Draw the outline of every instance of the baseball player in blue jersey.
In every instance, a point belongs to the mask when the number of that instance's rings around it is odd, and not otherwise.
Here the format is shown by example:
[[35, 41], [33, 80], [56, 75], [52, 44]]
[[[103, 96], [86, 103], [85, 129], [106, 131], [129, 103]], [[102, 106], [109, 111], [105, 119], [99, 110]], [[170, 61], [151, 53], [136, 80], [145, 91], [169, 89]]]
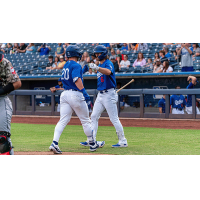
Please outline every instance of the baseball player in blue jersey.
[[[186, 106], [186, 102], [184, 96], [182, 95], [172, 95], [170, 98], [170, 104], [172, 107], [172, 114], [184, 114], [184, 107]], [[180, 89], [180, 86], [176, 86], [175, 89]]]
[[[116, 145], [112, 145], [112, 147], [127, 147], [128, 145], [127, 140], [124, 135], [124, 131], [121, 123], [118, 117], [118, 113], [117, 106], [118, 96], [115, 90], [116, 86], [115, 72], [113, 64], [110, 60], [107, 59], [107, 56], [108, 52], [105, 46], [101, 45], [99, 45], [95, 47], [94, 52], [97, 58], [100, 62], [99, 66], [98, 66], [94, 64], [89, 67], [97, 71], [97, 89], [99, 92], [93, 108], [93, 111], [91, 117], [93, 133], [94, 140], [96, 141], [96, 137], [98, 128], [98, 121], [103, 111], [106, 109], [110, 119], [116, 130], [116, 132], [118, 136], [119, 141]], [[84, 142], [82, 142], [79, 144], [86, 146], [88, 145], [88, 141]]]
[[[193, 89], [194, 87], [198, 82], [196, 77], [192, 76], [188, 76], [187, 81], [189, 81], [189, 84], [186, 89]], [[186, 111], [188, 114], [192, 114], [192, 95], [187, 95], [187, 98]], [[200, 112], [198, 108], [196, 106], [196, 114], [200, 114]], [[198, 101], [200, 101], [200, 99], [195, 99]]]
[[84, 132], [88, 138], [90, 149], [90, 151], [94, 151], [100, 146], [93, 140], [93, 132], [91, 126], [91, 122], [89, 116], [88, 106], [85, 102], [91, 100], [85, 89], [83, 85], [83, 81], [82, 70], [81, 66], [77, 62], [81, 55], [79, 48], [75, 45], [69, 45], [66, 50], [66, 55], [69, 59], [65, 65], [64, 65], [61, 78], [63, 85], [64, 90], [61, 95], [60, 100], [60, 119], [55, 128], [53, 141], [49, 149], [56, 154], [60, 154], [62, 153], [58, 145], [59, 139], [65, 127], [70, 120], [73, 112], [74, 111], [79, 118], [82, 124]]
[[159, 113], [165, 113], [165, 95], [163, 95], [162, 99], [159, 100], [158, 105], [159, 109]]

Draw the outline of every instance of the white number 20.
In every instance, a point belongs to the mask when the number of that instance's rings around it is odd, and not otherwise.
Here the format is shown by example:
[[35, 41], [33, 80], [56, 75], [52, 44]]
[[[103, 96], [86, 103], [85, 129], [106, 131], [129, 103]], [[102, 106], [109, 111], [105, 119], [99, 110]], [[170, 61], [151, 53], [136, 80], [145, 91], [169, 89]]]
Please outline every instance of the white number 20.
[[69, 79], [69, 70], [70, 69], [66, 68], [64, 69], [63, 70], [62, 75], [64, 75], [64, 79], [67, 80]]

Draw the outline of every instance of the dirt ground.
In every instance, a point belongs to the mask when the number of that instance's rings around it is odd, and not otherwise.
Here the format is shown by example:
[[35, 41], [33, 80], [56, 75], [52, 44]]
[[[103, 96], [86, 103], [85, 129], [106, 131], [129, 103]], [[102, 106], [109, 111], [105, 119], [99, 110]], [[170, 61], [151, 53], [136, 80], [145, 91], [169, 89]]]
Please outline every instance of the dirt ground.
[[[149, 127], [156, 128], [177, 129], [200, 129], [200, 120], [198, 119], [187, 120], [183, 119], [176, 120], [166, 119], [151, 119], [121, 118], [120, 120], [123, 126], [126, 127]], [[55, 116], [13, 116], [12, 119], [12, 123], [17, 123], [38, 124], [51, 124], [56, 125], [59, 120], [59, 117]], [[15, 152], [15, 155], [53, 155], [53, 153], [51, 152]], [[100, 118], [99, 122], [99, 126], [112, 126], [112, 124], [109, 119], [110, 118]], [[76, 117], [72, 117], [71, 121], [70, 121], [69, 125], [81, 125], [80, 120]], [[91, 153], [81, 153], [63, 152], [62, 156], [63, 155], [95, 155]]]

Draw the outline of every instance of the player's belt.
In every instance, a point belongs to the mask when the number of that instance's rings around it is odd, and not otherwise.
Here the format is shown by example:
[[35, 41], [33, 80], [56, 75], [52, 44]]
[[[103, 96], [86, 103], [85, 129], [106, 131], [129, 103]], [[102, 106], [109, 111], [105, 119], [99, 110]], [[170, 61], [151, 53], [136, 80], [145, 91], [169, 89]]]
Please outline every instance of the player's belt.
[[107, 90], [104, 90], [100, 91], [101, 94], [106, 93], [109, 91]]
[[[77, 91], [79, 90], [72, 89], [68, 89], [68, 90], [65, 91]], [[81, 91], [79, 91], [79, 92], [80, 92]]]
[[184, 109], [182, 108], [174, 108], [177, 110], [182, 111]]

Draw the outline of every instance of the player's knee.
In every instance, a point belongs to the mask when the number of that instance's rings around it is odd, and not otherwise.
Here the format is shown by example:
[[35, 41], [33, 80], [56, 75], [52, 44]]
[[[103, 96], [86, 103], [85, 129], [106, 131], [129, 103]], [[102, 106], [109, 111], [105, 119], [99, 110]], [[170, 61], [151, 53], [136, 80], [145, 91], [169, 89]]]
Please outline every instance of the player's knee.
[[99, 117], [94, 113], [92, 113], [91, 118], [92, 121], [98, 121]]

